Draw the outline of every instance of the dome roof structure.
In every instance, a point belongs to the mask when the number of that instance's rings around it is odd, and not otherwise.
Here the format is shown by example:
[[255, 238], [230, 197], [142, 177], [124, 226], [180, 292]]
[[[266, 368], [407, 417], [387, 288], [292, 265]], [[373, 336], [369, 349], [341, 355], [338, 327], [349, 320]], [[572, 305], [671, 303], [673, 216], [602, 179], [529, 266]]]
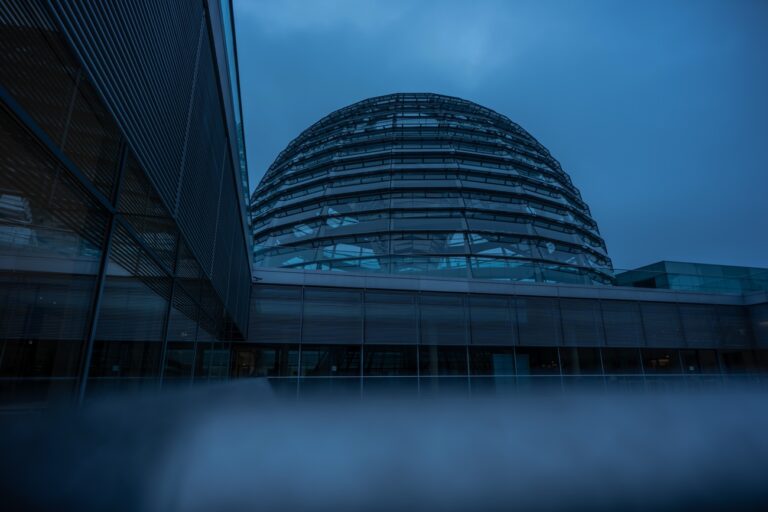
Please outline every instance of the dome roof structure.
[[581, 195], [550, 152], [520, 126], [492, 110], [459, 98], [427, 93], [401, 93], [367, 99], [331, 113], [303, 132], [278, 155], [254, 193], [251, 201], [254, 232], [254, 266], [341, 271], [561, 283], [612, 284], [613, 268], [595, 221]]

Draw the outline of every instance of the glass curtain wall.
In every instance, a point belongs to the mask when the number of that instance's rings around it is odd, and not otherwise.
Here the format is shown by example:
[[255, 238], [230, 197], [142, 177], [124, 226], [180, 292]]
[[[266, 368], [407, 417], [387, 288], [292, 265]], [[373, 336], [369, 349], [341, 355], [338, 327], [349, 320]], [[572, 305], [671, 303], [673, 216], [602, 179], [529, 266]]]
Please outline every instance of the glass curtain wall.
[[189, 383], [192, 378], [203, 380], [229, 374], [229, 351], [222, 360], [219, 339], [234, 332], [220, 300], [162, 200], [59, 32], [44, 2], [7, 2], [0, 13], [0, 407], [36, 406], [53, 401], [78, 401], [105, 391], [156, 388], [164, 381]]
[[291, 393], [317, 392], [372, 393], [398, 391], [413, 393], [454, 392], [504, 393], [520, 389], [593, 389], [597, 390], [684, 389], [714, 388], [723, 384], [766, 383], [765, 374], [768, 369], [768, 350], [741, 350], [681, 349], [673, 348], [653, 349], [596, 347], [464, 346], [436, 345], [378, 345], [250, 344], [236, 343], [232, 345], [231, 374], [237, 378], [266, 377], [275, 391]]
[[[232, 343], [233, 375], [270, 377], [281, 390], [295, 393], [297, 389], [370, 390], [433, 392], [443, 390], [501, 391], [518, 387], [568, 387], [572, 384], [601, 388], [693, 387], [722, 383], [725, 375], [729, 381], [762, 380], [768, 370], [765, 346], [752, 335], [752, 328], [743, 306], [734, 306], [622, 300], [516, 296], [258, 284], [254, 286], [249, 344]], [[752, 307], [753, 325], [760, 325], [762, 309]]]
[[453, 97], [419, 93], [391, 95], [367, 99], [329, 114], [293, 140], [271, 165], [252, 198], [255, 266], [332, 271], [419, 275], [483, 279], [586, 284], [612, 284], [612, 266], [596, 223], [578, 191], [549, 151], [522, 128], [505, 117], [479, 105]]

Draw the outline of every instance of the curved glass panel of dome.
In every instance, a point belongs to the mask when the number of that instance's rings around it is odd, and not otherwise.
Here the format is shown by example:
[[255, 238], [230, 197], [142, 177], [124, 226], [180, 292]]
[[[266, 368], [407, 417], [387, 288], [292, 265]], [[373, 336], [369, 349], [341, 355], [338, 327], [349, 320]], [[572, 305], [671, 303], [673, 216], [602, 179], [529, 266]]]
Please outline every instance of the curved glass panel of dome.
[[254, 266], [354, 272], [578, 284], [610, 284], [614, 281], [612, 264], [591, 212], [569, 177], [545, 147], [510, 119], [482, 106], [457, 98], [427, 94], [396, 94], [368, 99], [333, 112], [304, 131], [278, 155], [250, 200], [254, 231]]

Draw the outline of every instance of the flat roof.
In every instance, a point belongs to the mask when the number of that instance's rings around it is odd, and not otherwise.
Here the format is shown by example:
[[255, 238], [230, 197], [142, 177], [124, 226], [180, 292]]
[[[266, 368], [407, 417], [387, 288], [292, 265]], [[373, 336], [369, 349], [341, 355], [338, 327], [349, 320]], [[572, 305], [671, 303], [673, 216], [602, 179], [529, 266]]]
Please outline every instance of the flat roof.
[[768, 292], [761, 291], [744, 294], [726, 294], [722, 293], [612, 286], [502, 281], [462, 278], [437, 277], [418, 275], [369, 274], [361, 273], [279, 268], [254, 268], [254, 284], [265, 285], [295, 285], [368, 289], [508, 295], [579, 298], [660, 302], [694, 303], [728, 305], [750, 305], [768, 302]]

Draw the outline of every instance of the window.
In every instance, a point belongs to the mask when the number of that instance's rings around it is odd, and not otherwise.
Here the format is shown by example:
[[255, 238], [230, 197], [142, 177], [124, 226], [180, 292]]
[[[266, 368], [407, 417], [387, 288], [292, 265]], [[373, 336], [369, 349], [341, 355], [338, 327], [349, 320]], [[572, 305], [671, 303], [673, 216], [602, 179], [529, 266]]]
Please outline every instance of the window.
[[366, 345], [364, 348], [364, 367], [363, 372], [364, 376], [413, 376], [417, 375], [417, 348], [413, 346], [389, 345]]
[[754, 362], [754, 358], [752, 352], [748, 350], [725, 350], [720, 352], [723, 367], [727, 373], [742, 373], [754, 371], [755, 367]]
[[161, 351], [166, 315], [171, 292], [171, 279], [159, 266], [136, 242], [122, 226], [118, 225], [113, 234], [112, 247], [108, 264], [96, 333], [90, 376], [94, 380], [118, 377], [135, 377], [150, 378], [159, 376]]
[[602, 350], [604, 370], [606, 374], [633, 374], [642, 372], [639, 350], [634, 348], [608, 348]]
[[599, 350], [598, 348], [569, 347], [560, 349], [560, 354], [563, 373], [569, 375], [599, 375], [603, 373]]
[[303, 346], [301, 350], [301, 376], [360, 376], [360, 345], [350, 346], [328, 345], [330, 346]]
[[491, 347], [470, 347], [470, 371], [472, 375], [509, 376], [515, 375], [515, 354], [513, 348]]
[[517, 375], [560, 375], [560, 370], [558, 352], [556, 348], [519, 347], [515, 349], [515, 356]]
[[683, 372], [696, 374], [701, 373], [719, 373], [720, 369], [717, 356], [716, 350], [683, 350], [680, 352], [683, 368]]
[[467, 366], [466, 347], [438, 346], [435, 345], [431, 346], [421, 346], [419, 349], [419, 361], [420, 375], [467, 375], [468, 370]]
[[[62, 169], [11, 115], [0, 106], [0, 255], [0, 350], [3, 354], [0, 368], [3, 376], [66, 377], [72, 380], [60, 389], [73, 390], [88, 328], [96, 281], [107, 225], [107, 214], [66, 170]], [[30, 400], [45, 400], [47, 391], [57, 385], [35, 385], [35, 393], [24, 398]], [[21, 393], [33, 386], [18, 382], [13, 389]], [[0, 73], [18, 71], [3, 69]]]
[[663, 349], [642, 349], [643, 362], [643, 366], [645, 373], [680, 373], [680, 357], [677, 350]]

